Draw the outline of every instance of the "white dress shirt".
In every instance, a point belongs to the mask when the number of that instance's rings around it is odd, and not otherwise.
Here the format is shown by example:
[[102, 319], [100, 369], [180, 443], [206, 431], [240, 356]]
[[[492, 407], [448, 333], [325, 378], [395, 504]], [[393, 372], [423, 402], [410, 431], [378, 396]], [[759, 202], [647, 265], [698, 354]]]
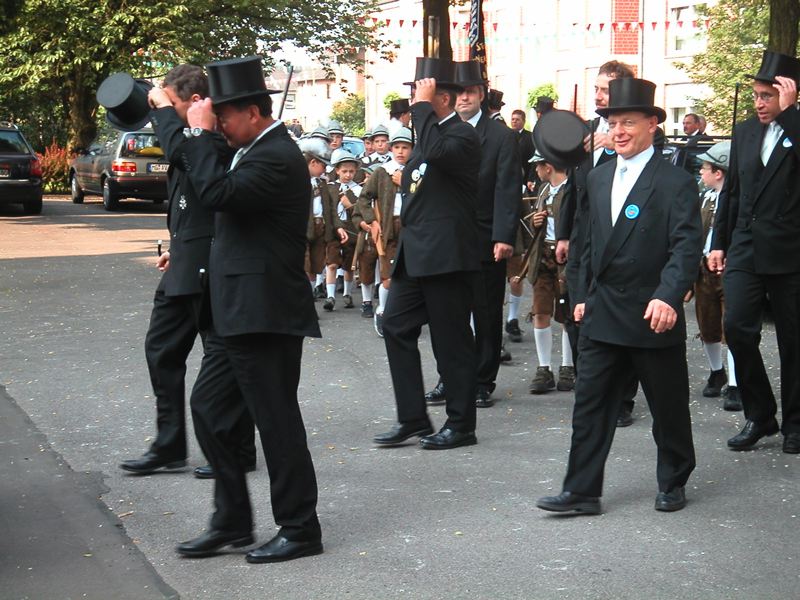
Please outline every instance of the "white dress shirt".
[[763, 139], [761, 149], [761, 156], [762, 164], [766, 166], [775, 147], [784, 132], [783, 128], [775, 121], [772, 121], [767, 127]]
[[[606, 119], [601, 117], [595, 130], [595, 131], [599, 133], [603, 133], [607, 134], [609, 131], [608, 123]], [[596, 166], [600, 158], [605, 150], [605, 148], [601, 147], [599, 148], [595, 148], [593, 156], [593, 166]]]
[[548, 197], [545, 201], [545, 208], [548, 212], [546, 223], [545, 241], [551, 242], [555, 242], [555, 219], [552, 208], [555, 197], [561, 189], [566, 181], [566, 178], [562, 183], [556, 186], [549, 185]]
[[652, 145], [646, 149], [627, 160], [618, 154], [614, 179], [612, 184], [611, 199], [611, 218], [612, 226], [615, 225], [629, 194], [642, 172], [648, 162], [654, 154], [654, 149]]
[[312, 209], [312, 216], [315, 218], [321, 218], [323, 215], [323, 208], [322, 203], [321, 192], [319, 188], [320, 185], [323, 185], [319, 178], [311, 177], [311, 183], [312, 189], [314, 193]]

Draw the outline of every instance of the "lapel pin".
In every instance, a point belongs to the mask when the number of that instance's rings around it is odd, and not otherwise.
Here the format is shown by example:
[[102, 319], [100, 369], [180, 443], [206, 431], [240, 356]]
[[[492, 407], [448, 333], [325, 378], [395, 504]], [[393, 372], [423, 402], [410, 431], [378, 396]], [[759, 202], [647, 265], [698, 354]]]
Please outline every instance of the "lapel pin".
[[792, 141], [788, 138], [784, 138], [782, 144], [784, 148], [789, 148], [793, 146]]
[[611, 155], [615, 154], [615, 149], [605, 148], [604, 151], [607, 155]]
[[639, 216], [640, 210], [638, 206], [634, 204], [626, 206], [624, 213], [626, 217], [631, 220], [635, 219]]
[[411, 174], [411, 179], [415, 182], [419, 181], [419, 180], [421, 176], [420, 172], [418, 169], [414, 169], [414, 170]]

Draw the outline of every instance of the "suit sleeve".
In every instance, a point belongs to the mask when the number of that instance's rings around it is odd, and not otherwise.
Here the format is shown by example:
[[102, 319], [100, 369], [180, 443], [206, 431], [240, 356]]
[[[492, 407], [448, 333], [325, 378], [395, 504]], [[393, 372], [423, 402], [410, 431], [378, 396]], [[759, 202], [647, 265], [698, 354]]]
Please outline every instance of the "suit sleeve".
[[577, 304], [585, 303], [588, 296], [590, 286], [593, 276], [591, 262], [592, 224], [593, 219], [589, 211], [585, 216], [587, 221], [585, 228], [585, 235], [582, 241], [583, 246], [569, 250], [576, 252], [580, 255], [579, 268], [576, 293], [572, 303], [573, 306]]
[[565, 192], [560, 208], [558, 220], [555, 233], [556, 240], [569, 240], [575, 219], [577, 198], [577, 187], [573, 184], [575, 176], [573, 169], [569, 174], [567, 181]]
[[731, 235], [736, 223], [738, 211], [739, 184], [736, 131], [733, 136], [729, 167], [723, 187], [718, 200], [712, 235], [711, 250], [721, 250], [727, 254]]
[[375, 216], [371, 201], [377, 197], [377, 178], [374, 173], [363, 186], [355, 207], [352, 220], [355, 226], [359, 228], [362, 221], [370, 225], [375, 220]]
[[519, 149], [512, 130], [504, 128], [503, 136], [497, 156], [496, 175], [496, 183], [494, 193], [494, 204], [492, 230], [492, 241], [513, 245], [515, 241], [519, 218], [522, 181], [521, 173], [518, 168], [519, 160]]
[[479, 141], [473, 127], [460, 121], [457, 125], [463, 125], [467, 127], [458, 127], [454, 124], [449, 125], [445, 130], [448, 135], [443, 135], [430, 102], [418, 102], [411, 106], [414, 123], [418, 125], [418, 134], [417, 146], [424, 161], [454, 175], [462, 172], [466, 164], [471, 164], [475, 159], [475, 154], [480, 152]]
[[777, 123], [783, 128], [787, 136], [792, 143], [792, 150], [799, 160], [800, 158], [800, 110], [795, 109], [795, 106], [791, 106], [779, 114], [776, 119]]
[[[186, 140], [182, 130], [187, 126], [180, 118], [173, 106], [152, 110], [150, 114], [150, 119], [159, 141], [161, 147], [170, 163], [173, 163], [173, 159], [177, 157], [177, 150]], [[174, 160], [174, 167], [181, 169], [182, 167], [181, 161]]]

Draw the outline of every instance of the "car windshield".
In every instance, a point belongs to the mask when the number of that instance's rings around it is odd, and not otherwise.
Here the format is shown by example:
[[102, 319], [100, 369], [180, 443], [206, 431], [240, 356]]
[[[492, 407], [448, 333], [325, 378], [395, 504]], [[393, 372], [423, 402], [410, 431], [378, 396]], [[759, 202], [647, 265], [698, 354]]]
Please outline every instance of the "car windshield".
[[27, 154], [30, 152], [21, 134], [15, 131], [0, 131], [0, 153], [9, 154]]
[[125, 134], [120, 152], [120, 157], [124, 158], [145, 157], [160, 157], [164, 155], [159, 142], [154, 133], [146, 133], [139, 132], [135, 133], [129, 133]]

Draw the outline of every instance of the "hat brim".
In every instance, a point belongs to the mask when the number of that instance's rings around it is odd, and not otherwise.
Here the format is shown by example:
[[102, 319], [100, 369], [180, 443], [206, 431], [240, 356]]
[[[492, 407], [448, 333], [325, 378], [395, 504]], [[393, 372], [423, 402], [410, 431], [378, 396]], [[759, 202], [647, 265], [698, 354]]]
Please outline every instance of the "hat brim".
[[664, 122], [666, 119], [666, 112], [662, 108], [653, 106], [643, 105], [635, 105], [631, 106], [620, 106], [609, 108], [601, 108], [596, 110], [597, 114], [606, 119], [610, 115], [615, 113], [632, 112], [640, 112], [650, 116], [656, 116], [659, 124]]
[[143, 128], [150, 120], [150, 116], [149, 112], [143, 117], [135, 121], [130, 122], [122, 121], [110, 112], [106, 112], [106, 119], [111, 126], [118, 130], [123, 132], [136, 131]]
[[255, 92], [243, 92], [234, 94], [219, 96], [212, 96], [211, 99], [213, 105], [218, 105], [234, 101], [253, 98], [254, 99], [263, 96], [278, 94], [282, 93], [282, 90], [277, 90], [268, 89]]
[[[463, 91], [464, 87], [467, 85], [453, 82], [446, 81], [442, 81], [436, 80], [436, 88], [449, 89], [456, 91]], [[409, 81], [402, 84], [412, 86], [416, 85], [416, 81]], [[477, 85], [476, 83], [471, 85]]]
[[[778, 84], [777, 79], [768, 77], [762, 76], [758, 75], [745, 75], [746, 78], [763, 83], [775, 85]], [[799, 91], [800, 89], [800, 77], [796, 82], [796, 85]]]

